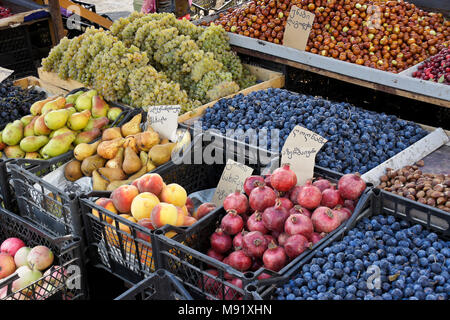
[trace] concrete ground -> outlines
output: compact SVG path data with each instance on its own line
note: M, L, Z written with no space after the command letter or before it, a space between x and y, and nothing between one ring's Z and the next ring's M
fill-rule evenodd
M104 14L108 15L111 19L115 20L121 17L125 17L129 15L133 10L134 12L133 5L133 0L79 0L86 3L95 4L97 13Z

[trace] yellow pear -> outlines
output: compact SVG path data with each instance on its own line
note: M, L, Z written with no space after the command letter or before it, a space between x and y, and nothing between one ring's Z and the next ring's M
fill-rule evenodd
M123 146L124 148L131 147L135 153L138 153L139 151L137 147L136 142L135 136L129 136L125 138Z
M93 171L104 166L106 160L97 154L98 155L93 155L84 159L82 162L81 166L81 170L85 176L91 176Z
M160 139L159 135L157 132L145 131L146 132L139 133L134 136L136 141L136 145L139 150L148 152L153 146L159 143Z
M159 166L169 161L170 161L172 152L176 145L176 143L165 143L167 144L156 145L151 148L148 154L152 162L157 166Z
M98 146L97 151L98 155L99 155L105 159L113 159L116 155L120 148L123 144L125 139L121 138L117 138L115 139L106 141L102 141Z
M136 134L140 132L141 132L140 126L142 119L142 113L140 113L135 116L128 122L123 125L122 124L121 130L122 136L125 137Z
M114 128L109 128L103 131L102 138L103 142L104 141L112 140L118 138L122 138L121 130L120 127L112 127Z
M141 160L133 150L131 147L126 147L128 148L125 148L124 156L124 160L122 164L122 168L125 173L128 174L132 174L138 171L142 166Z
M74 156L77 160L82 161L86 158L95 154L97 150L97 148L101 141L97 141L95 142L90 144L86 143L82 143L77 145L74 149Z
M81 162L77 160L73 160L69 162L65 166L64 170L64 174L66 179L73 182L77 180L83 176L83 174L81 170Z
M110 168L122 168L122 166L124 155L124 149L122 146L118 151L116 155L113 159L108 160L105 165L105 167Z
M111 181L118 180L122 180L127 178L127 176L123 171L121 168L109 168L103 167L98 169L98 172L104 177L108 180Z
M109 183L109 181L105 179L101 176L97 170L94 170L92 173L92 180L93 190L96 191L105 191Z

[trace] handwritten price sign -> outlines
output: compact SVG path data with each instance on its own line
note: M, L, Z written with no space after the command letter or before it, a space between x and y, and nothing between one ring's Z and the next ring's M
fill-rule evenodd
M178 115L180 111L181 107L180 105L162 105L158 106L152 106L148 108L147 119L147 127L150 126L164 138L167 138L173 141L176 139L176 131L178 127Z
M283 40L283 45L290 47L303 51L305 50L309 35L313 25L315 14L301 9L294 5L291 8L286 24Z
M317 153L327 141L325 138L307 129L300 126L296 126L289 135L282 149L281 156L281 164L289 163L291 168L297 175L298 184L302 185L309 179L313 178L315 159Z

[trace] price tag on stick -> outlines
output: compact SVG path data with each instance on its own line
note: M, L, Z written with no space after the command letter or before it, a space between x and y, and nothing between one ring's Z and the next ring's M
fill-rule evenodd
M283 45L296 49L303 51L305 50L306 46L313 23L315 18L315 14L305 10L301 9L294 5L290 9L289 15L287 20L283 38Z
M222 206L225 198L230 194L238 190L242 190L245 181L248 177L252 175L253 169L243 164L234 161L229 159L223 171L222 175L218 184L215 191L212 201L218 207Z
M286 140L281 152L281 165L288 163L297 176L297 184L301 185L305 184L307 180L313 178L315 159L317 153L327 141L325 138L307 129L297 125L291 132Z
M181 107L180 105L162 105L158 106L149 106L147 114L147 129L150 125L156 132L158 132L162 138L166 138L174 142L176 141L176 131L178 127L178 117Z
M14 71L12 70L0 67L0 83L11 75Z

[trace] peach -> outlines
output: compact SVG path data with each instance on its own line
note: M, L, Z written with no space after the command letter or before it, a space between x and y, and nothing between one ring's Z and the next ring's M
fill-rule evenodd
M175 183L173 183L164 187L161 192L160 197L161 201L169 203L179 207L185 206L187 198L187 193L185 189L179 185Z
M110 198L112 199L114 206L120 213L125 214L130 213L132 201L139 193L138 188L132 185L122 185L116 189L112 192Z
M173 225L178 226L189 226L193 224L198 221L196 219L188 215L186 215L182 208L177 208L178 210L178 215L176 223Z
M118 247L120 244L118 236L116 230L116 226L115 222L111 222L114 227L105 227L106 229L107 242L112 245ZM130 246L131 238L123 234L121 234L122 240L125 247L125 250L129 251L130 250L133 254L135 251L135 247L134 243L131 243L131 249ZM118 223L119 230L120 230L126 233L131 234L131 231L129 226L121 222ZM134 223L138 223L137 222L131 215L125 214L120 214L119 216L128 220Z
M216 209L216 205L213 203L204 203L200 205L197 210L192 216L198 220L205 216L212 211Z
M118 214L118 212L115 207L112 200L109 198L100 198L96 200L95 203L96 204L114 213L114 214ZM110 217L111 216L103 215L103 219L106 220L107 223L111 223L112 222L112 218ZM92 209L92 214L100 219L100 217L98 212L96 209Z
M189 212L186 205L185 206L179 207L180 211L186 216L190 216Z
M194 209L194 204L191 198L188 197L186 201L186 205L185 203L187 209L189 213L189 215L190 215L194 214L195 208Z
M178 217L178 209L172 204L163 202L156 205L153 209L151 215L151 220L154 228L159 228L167 224L176 225Z
M152 225L151 219L147 218L143 218L137 222L139 225L151 230L154 230L153 223ZM150 236L148 235L138 231L137 233L137 237L145 241L150 242Z
M15 272L16 268L14 260L14 258L10 255L6 253L0 253L0 279L2 279L10 275Z
M160 203L159 198L152 193L148 192L143 192L136 196L133 200L131 206L131 213L134 218L138 221L145 218L150 218L151 213L153 209L156 205Z
M150 174L146 174L140 178L138 180L137 186L140 192L150 192L156 195L157 196L159 196L165 184L162 178L159 174L155 173L148 173Z
M41 246L36 246L31 249L27 256L28 265L33 269L39 270L40 271L44 270L53 264L54 256L52 252L48 247L39 245Z

